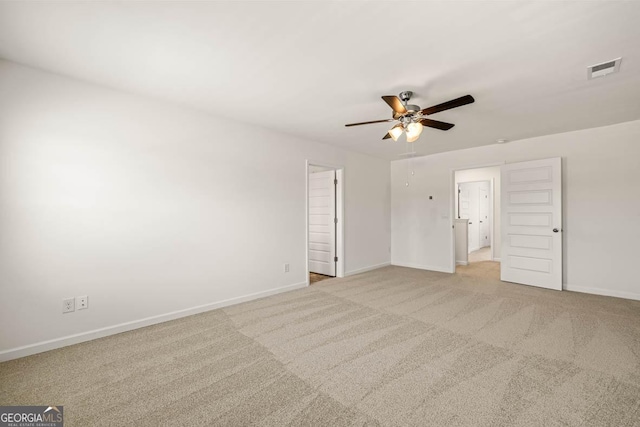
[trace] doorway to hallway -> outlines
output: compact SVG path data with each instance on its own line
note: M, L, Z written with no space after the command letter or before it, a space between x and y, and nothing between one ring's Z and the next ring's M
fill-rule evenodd
M462 182L458 183L458 196L459 200L458 205L457 219L467 219L468 241L468 253L472 253L484 248L491 248L492 244L490 222L493 217L490 206L491 201L490 196L491 181L475 181L473 182Z
M467 265L471 263L486 262L499 262L500 230L500 200L499 196L500 188L500 166L493 166L455 171L454 177L455 181L454 189L455 245L456 265Z

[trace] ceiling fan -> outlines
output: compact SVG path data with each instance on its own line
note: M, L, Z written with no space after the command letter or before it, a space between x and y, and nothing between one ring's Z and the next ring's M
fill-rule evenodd
M428 119L426 116L472 103L476 100L470 95L466 95L456 99L423 109L416 105L409 105L408 102L413 94L411 91L404 91L399 94L399 97L393 96L382 96L382 99L392 108L393 112L391 119L378 120L358 123L346 124L346 127L377 123L399 121L396 125L392 127L382 139L387 139L392 138L395 142L405 131L408 142L413 142L418 139L424 126L446 131L452 128L454 124Z

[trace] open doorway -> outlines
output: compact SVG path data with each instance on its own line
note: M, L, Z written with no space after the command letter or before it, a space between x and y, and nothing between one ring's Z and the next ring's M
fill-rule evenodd
M454 199L455 235L454 239L455 251L455 264L464 266L476 263L495 263L495 267L499 269L500 236L500 167L495 166L454 171Z
M467 236L467 244L468 262L488 261L492 260L491 249L493 245L490 223L492 220L492 210L490 206L492 202L491 195L491 181L486 180L482 181L460 182L457 185L458 196L457 213L457 219L462 220L466 220Z
M343 202L342 169L337 167L318 164L308 162L307 173L307 250L308 284L314 284L330 278L343 276L342 244L343 228L342 220Z

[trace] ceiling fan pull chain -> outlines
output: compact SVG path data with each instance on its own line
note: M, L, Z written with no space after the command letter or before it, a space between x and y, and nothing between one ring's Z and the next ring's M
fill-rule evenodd
M409 158L407 162L407 176L406 185L408 188L409 184L409 181L410 177L409 173L411 165L411 158ZM407 140L405 144L406 147L406 151L408 154L409 150L409 144Z

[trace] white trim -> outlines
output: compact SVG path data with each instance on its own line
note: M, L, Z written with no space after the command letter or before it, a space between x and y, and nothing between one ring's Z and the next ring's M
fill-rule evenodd
M344 248L344 220L345 216L344 199L344 168L338 168L336 171L336 179L339 181L336 189L336 211L338 219L338 226L336 232L336 241L337 247L336 256L339 258L336 266L336 277L345 277L345 266L344 257L345 253Z
M273 295L306 287L307 281L294 284L215 302L132 321L54 339L6 350L0 352L0 362L11 360L59 348L116 334L197 314Z
M419 264L408 263L400 262L396 262L392 261L391 264L392 265L396 266L412 268L424 270L434 271L446 273L455 273L455 269L452 271L445 268L443 268L439 266L431 266Z
M480 164L476 164L463 166L459 166L450 170L455 171L457 171L475 169L481 169L491 167L500 166L508 163L505 161L499 161L497 162L493 162Z
M457 215L455 207L458 189L455 182L455 169L450 171L450 189L449 193L451 229L451 249L450 268L454 273L456 269L456 237L455 222Z
M499 257L495 257L494 256L493 261L500 262L501 262L501 258Z
M640 293L621 291L600 288L590 287L576 286L568 284L563 284L563 290L597 295L621 298L635 300L640 300Z
M346 272L344 275L344 277L352 276L358 274L374 270L385 267L391 265L391 263L389 262L379 264L370 266L358 269Z
M461 265L465 266L469 264L467 261L456 261L456 265Z
M490 201L489 220L491 241L490 244L490 253L491 259L495 259L495 251L494 253L495 245L495 228L494 230L495 210L495 178L491 178L490 183Z

